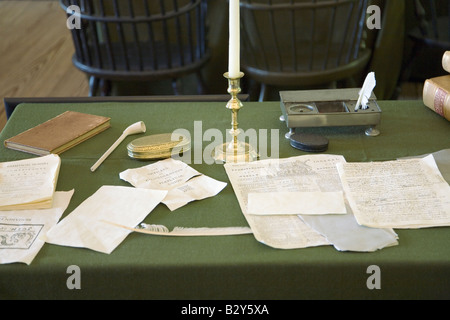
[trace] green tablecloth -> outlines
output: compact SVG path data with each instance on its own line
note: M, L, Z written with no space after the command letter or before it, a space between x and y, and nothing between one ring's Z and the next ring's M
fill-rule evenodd
M45 244L31 265L15 264L0 265L0 299L30 298L51 299L147 298L152 299L271 299L366 298L370 299L393 298L450 298L450 228L443 227L415 230L397 230L400 245L369 253L339 252L331 246L290 250L273 249L256 241L252 235L172 238L132 233L109 255L86 249ZM62 154L62 164L57 187L57 191L76 190L64 217L102 185L130 185L119 179L119 173L125 169L143 166L150 163L131 159L126 154L126 144L139 136L129 136L93 174L89 168L120 135L128 125L141 120L147 124L147 134L166 133L182 128L189 130L194 141L194 121L202 121L203 132L210 128L218 128L223 132L230 127L230 112L223 103L164 103L20 104L0 135L1 141L67 110L72 110L112 117L110 129ZM428 109L419 101L378 101L382 111L379 137L367 137L360 128L323 128L317 130L326 135L330 142L327 153L344 155L347 161L387 160L433 152L450 147L450 123ZM247 226L223 166L191 163L192 167L211 177L228 183L227 187L215 197L191 203L173 212L161 204L146 218L145 222L165 225L170 228L175 226L194 227ZM284 123L279 121L280 107L278 102L247 102L239 114L240 126L244 129L279 129L280 158L306 154L290 147L283 135L288 131ZM81 271L81 290L68 290L66 283L69 276L66 269L71 265L78 265ZM368 289L366 282L370 274L366 271L370 265L377 265L381 272L381 289ZM28 154L7 149L2 146L0 150L0 162L32 157ZM194 153L212 142L204 141L202 146L194 146Z

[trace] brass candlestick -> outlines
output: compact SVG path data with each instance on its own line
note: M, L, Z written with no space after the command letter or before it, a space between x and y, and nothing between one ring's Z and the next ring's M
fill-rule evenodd
M232 119L231 123L232 127L229 131L232 139L228 142L217 146L214 150L213 159L226 162L248 162L256 160L258 156L256 151L251 145L240 140L238 137L241 131L238 127L238 122L237 120L238 112L243 106L243 105L237 96L241 91L240 84L240 79L245 75L241 71L238 78L230 78L227 71L223 76L228 79L228 92L231 96L231 99L227 102L226 108L231 110L232 114Z

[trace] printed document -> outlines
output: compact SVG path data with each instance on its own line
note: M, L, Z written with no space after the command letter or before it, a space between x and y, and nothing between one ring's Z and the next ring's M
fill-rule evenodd
M346 202L342 203L342 187L337 169L336 164L345 162L344 156L319 154L301 156L283 159L270 159L247 163L225 163L225 169L231 182L242 211L250 226L257 240L271 247L283 249L301 248L333 244L336 249L343 251L372 251L397 244L397 238L393 230L372 229L358 225ZM320 208L312 208L305 195L322 194L321 196L332 195L336 203L330 208L326 209L326 205ZM265 194L275 214L270 215L267 209L262 208L263 214L255 214L256 204L249 213L249 200L259 200L261 194ZM300 201L294 200L295 205L286 202L291 201L297 194L301 194ZM278 203L282 209L274 207L273 203ZM339 233L333 226L339 225ZM325 210L330 210L329 214L325 214ZM309 214L305 214L305 207Z
M377 228L417 228L450 225L450 187L440 173L432 155L422 158L409 159L381 162L359 163L338 163L338 169L347 198L359 224Z
M38 209L51 208L60 168L61 159L58 155L51 154L46 156L22 160L0 163L0 210Z
M337 155L309 155L282 159L269 159L246 163L228 163L224 165L240 205L241 209L257 240L271 247L283 249L301 248L331 244L324 236L306 224L296 215L260 215L250 214L248 210L248 198L250 193L266 193L266 198L275 197L283 192L338 192L342 190L336 170L336 163L345 161L344 157ZM276 200L283 204L283 198Z
M169 158L149 165L138 168L125 170L119 174L121 179L128 182L135 187L142 188L148 188L156 190L166 190L167 194L162 202L172 211L181 207L192 201L203 199L217 195L227 184L206 176L179 160Z
M74 190L65 192L59 191L55 192L52 208L46 209L37 209L0 211L0 263L14 263L18 262L23 263L30 264L43 246L45 242L43 238L48 230L57 224L69 204Z

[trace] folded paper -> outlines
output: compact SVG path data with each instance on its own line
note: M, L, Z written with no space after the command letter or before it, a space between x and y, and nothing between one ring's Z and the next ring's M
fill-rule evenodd
M252 193L248 193L248 213L260 215L295 214L315 215L330 214L347 214L344 197L342 190L336 192L274 192Z
M269 159L246 163L226 163L224 166L240 205L241 209L257 240L271 247L282 249L289 249L319 246L332 244L324 236L302 221L297 215L287 214L269 215L249 214L249 194L263 193L296 192L342 192L338 174L336 168L336 163L345 162L344 156L319 154L279 159Z
M367 252L398 244L396 234L391 230L368 228L358 225L346 201L342 202L343 190L336 164L346 164L344 156L319 154L301 156L282 159L270 159L249 163L228 163L224 165L236 194L243 213L251 228L256 239L261 242L272 247L283 249L301 248L324 245L334 245L339 251L352 251ZM347 214L298 214L300 210L298 206L302 205L310 199L313 194L318 195L324 202L328 202L321 197L327 194L332 195L339 203L340 209L326 208L327 204L322 204L321 212L344 210L343 203ZM264 213L275 212L286 214L255 214L257 209ZM285 208L286 202L297 203L293 206ZM264 195L268 198L275 194L277 199L264 199ZM316 210L311 202L310 213ZM271 207L263 208L266 203Z
M119 174L121 179L128 182L135 187L142 188L147 188L159 190L166 190L167 194L162 202L172 211L181 207L192 201L203 199L217 195L227 184L206 176L179 160L169 158L149 165L138 168L125 170Z
M66 217L47 233L46 241L53 244L76 247L82 247L109 254L124 240L131 231L123 228L118 228L103 221L108 221L129 227L133 227L139 224L161 201L167 193L166 191L117 186L102 186L90 197L83 202Z
M342 251L365 252L372 252L387 247L398 245L398 236L392 229L388 229L371 228L359 225L353 215L350 211L347 215L320 215L322 216L303 215L299 216L303 221L323 235L337 250Z

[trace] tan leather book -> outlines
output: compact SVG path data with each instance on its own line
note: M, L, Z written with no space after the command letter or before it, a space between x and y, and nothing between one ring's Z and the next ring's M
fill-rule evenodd
M71 111L67 111L45 122L40 124L4 141L5 147L37 155L59 154L105 130L110 127L110 118L101 116Z
M423 93L423 101L426 106L443 117L450 121L450 75L443 76L427 79L424 84Z

